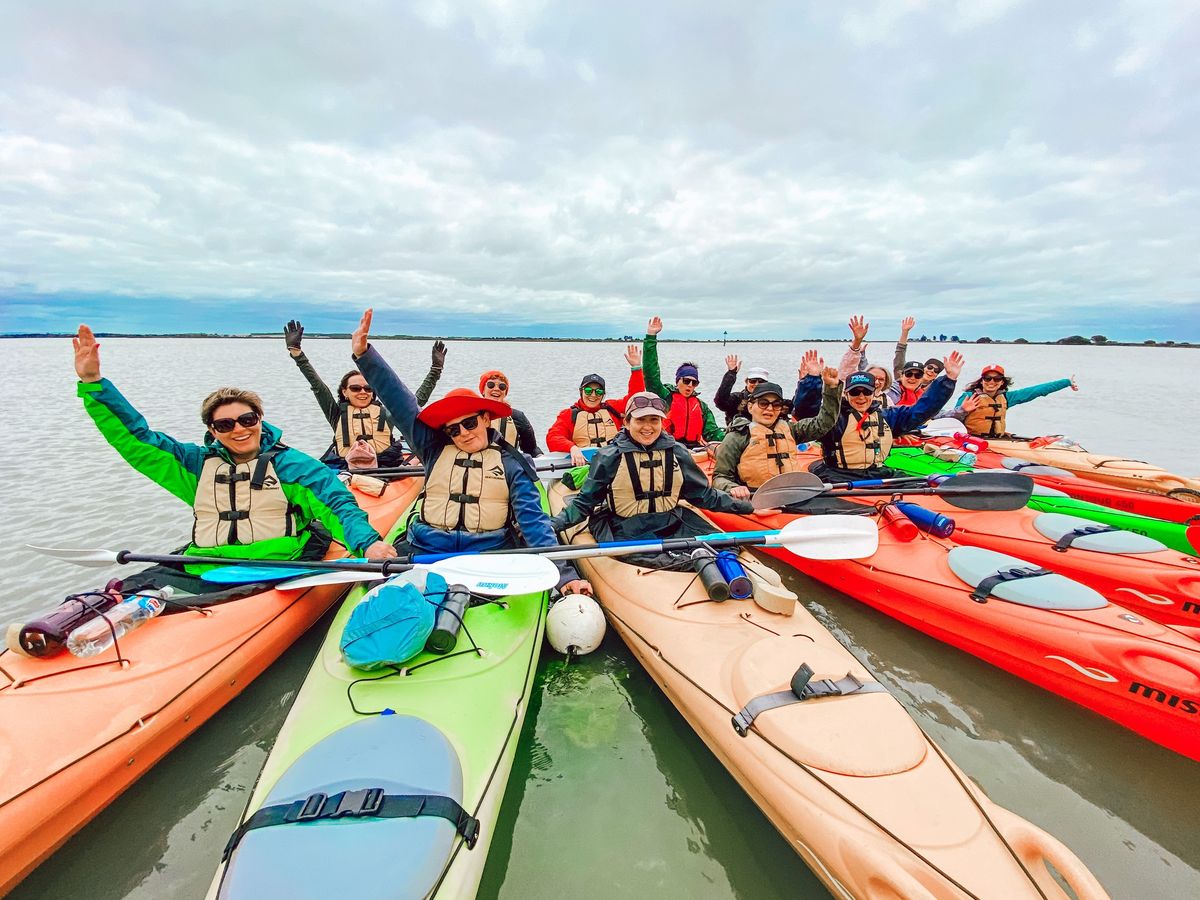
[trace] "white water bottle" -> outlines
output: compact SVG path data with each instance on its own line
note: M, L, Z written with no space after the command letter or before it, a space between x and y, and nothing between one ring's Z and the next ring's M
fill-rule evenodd
M79 626L68 635L66 643L67 650L76 657L87 657L99 654L113 645L114 636L118 639L160 613L165 608L165 602L174 592L170 585L158 589L142 591L116 605L103 616L91 620Z

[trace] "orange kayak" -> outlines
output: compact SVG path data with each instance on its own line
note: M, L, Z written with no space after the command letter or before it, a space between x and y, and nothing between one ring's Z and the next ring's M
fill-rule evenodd
M784 588L775 572L744 556L757 600L711 602L693 574L645 569L610 557L577 560L591 582L610 622L659 686L784 837L836 897L964 898L968 897L1067 898L1047 866L1057 870L1078 898L1105 897L1104 889L1068 848L1040 829L990 801L916 725L900 703ZM764 710L748 724L741 714L753 699L787 691L801 663L811 668L818 691L830 684L843 691ZM559 483L549 490L551 509L560 510L570 493ZM582 530L571 543L592 544L592 535ZM734 727L736 715L746 736Z
M203 613L184 611L160 617L120 640L127 665L117 663L113 650L83 660L65 653L42 660L0 650L0 896L8 891L174 747L233 698L314 623L351 586L343 583L287 593L273 590L207 608ZM410 478L390 484L380 498L354 494L377 531L386 534L418 493L422 479ZM339 547L330 557L346 555Z

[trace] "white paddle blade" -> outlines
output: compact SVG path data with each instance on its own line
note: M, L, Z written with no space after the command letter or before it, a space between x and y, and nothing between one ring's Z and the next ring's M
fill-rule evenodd
M285 591L305 590L309 588L334 584L354 583L383 580L386 576L379 572L328 571L300 577L274 585L274 590Z
M553 562L539 555L511 554L477 554L452 557L427 565L428 570L440 575L450 584L461 584L473 593L482 596L509 596L543 592L556 586L560 579L559 570Z
M107 567L118 563L117 552L104 549L86 549L52 548L26 544L26 548L43 555L72 563L79 566L96 567Z
M772 541L800 557L826 560L867 558L877 552L879 540L877 526L873 520L864 516L828 515L807 517L794 520L784 527Z

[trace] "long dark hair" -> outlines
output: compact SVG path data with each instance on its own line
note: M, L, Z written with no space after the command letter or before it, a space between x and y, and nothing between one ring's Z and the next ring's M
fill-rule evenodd
M982 392L982 375L967 386L966 391L970 393ZM1014 381L1010 376L1002 375L1003 385L1000 392L1006 392Z
M360 371L356 369L350 371L343 375L338 387L338 394L337 399L340 401L345 401L344 392L349 381L352 377L361 375ZM366 381L365 375L363 380Z

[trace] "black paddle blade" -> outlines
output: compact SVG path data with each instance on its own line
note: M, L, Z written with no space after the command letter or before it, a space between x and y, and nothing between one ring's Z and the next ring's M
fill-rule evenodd
M997 472L966 473L955 476L938 485L932 492L952 505L966 510L987 511L1015 510L1025 505L1032 494L1034 483L1031 478L1014 472Z
M817 476L807 472L795 472L781 474L771 478L757 489L752 499L755 510L780 508L790 505L804 502L827 491L824 482Z

